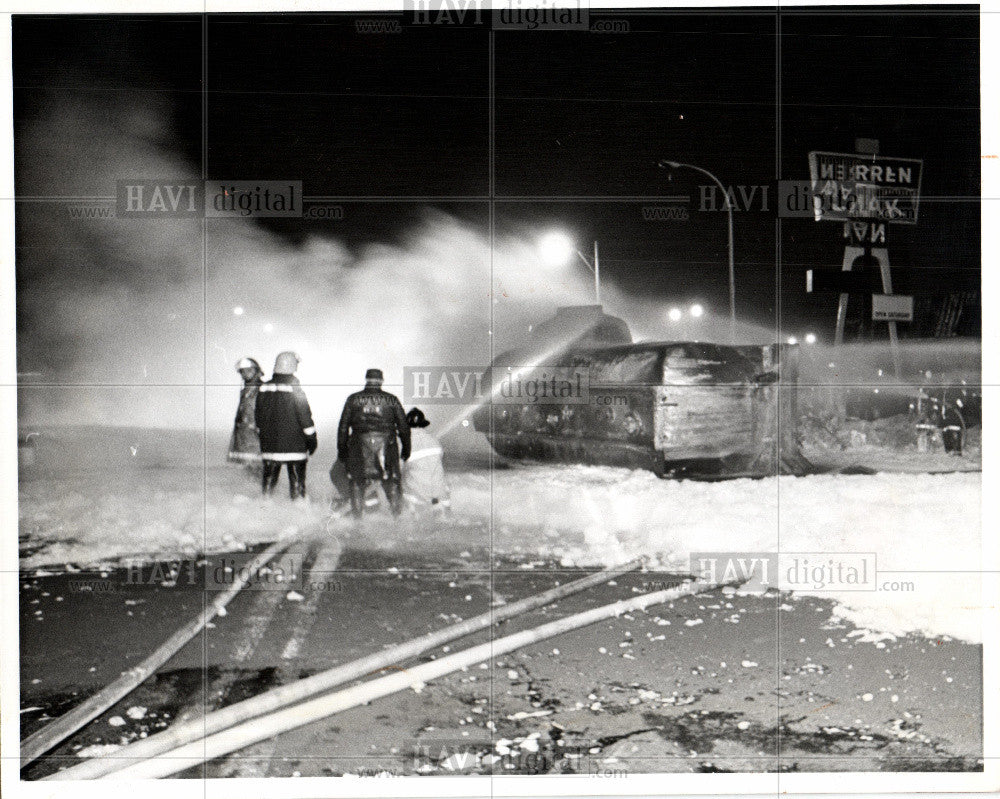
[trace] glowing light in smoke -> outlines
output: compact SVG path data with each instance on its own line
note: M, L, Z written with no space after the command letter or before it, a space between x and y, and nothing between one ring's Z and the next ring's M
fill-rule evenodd
M682 313L680 309L675 307L669 310L668 315L669 320L674 322L679 321L682 317Z
M575 250L572 240L565 233L557 232L552 232L540 237L538 244L539 252L544 262L551 266L558 266L568 264Z
M233 314L236 316L242 316L246 310L241 306L237 306L233 308Z
M805 338L805 342L808 344L812 344L816 343L817 339L816 335L812 333L808 333Z
M798 339L794 336L789 336L787 340L787 344L794 345L798 343Z
M703 316L704 312L704 308L701 304L695 303L690 308L690 312L691 316L695 318L699 318Z
M263 329L265 333L269 333L273 332L274 328L273 324L269 323L268 323L264 325Z

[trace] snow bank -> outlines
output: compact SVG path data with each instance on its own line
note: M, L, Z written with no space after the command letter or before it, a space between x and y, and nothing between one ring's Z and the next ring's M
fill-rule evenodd
M640 554L650 555L666 568L687 568L691 552L875 553L878 572L876 584L886 590L837 591L802 588L797 592L835 599L838 615L859 626L897 635L913 632L981 641L981 581L974 572L982 568L980 507L982 490L980 474L881 474L873 476L830 475L707 483L663 481L648 473L603 467L535 465L483 475L464 475L452 499L458 512L492 512L497 547L539 551L570 565L618 563Z

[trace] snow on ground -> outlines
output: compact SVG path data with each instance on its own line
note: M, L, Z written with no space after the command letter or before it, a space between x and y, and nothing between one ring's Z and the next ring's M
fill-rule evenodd
M916 448L906 449L891 448L868 445L863 445L842 450L823 449L809 446L803 447L803 455L812 463L826 468L849 469L853 467L862 467L878 471L907 472L934 472L938 473L958 471L976 472L982 470L981 452L975 450L970 452L968 448L963 456L953 456L942 451L918 452Z
M22 568L70 563L85 565L124 558L148 556L176 557L206 551L220 551L321 529L327 515L324 503L292 504L287 497L287 477L284 473L275 498L262 499L256 479L241 466L225 462L226 441L203 438L199 433L138 430L61 429L40 437L35 466L19 471L19 518Z
M498 546L536 542L535 551L557 557L565 564L619 563L641 554L656 557L664 567L686 568L692 552L811 553L810 563L823 562L818 553L875 553L879 583L913 583L874 591L801 588L798 592L836 599L840 616L858 625L898 636L910 632L947 635L970 641L981 641L981 580L972 572L981 569L981 475L973 473L929 474L825 475L717 482L663 481L649 473L604 467L534 465L489 474L465 476L454 499L456 511L470 513L477 507L492 506Z
M399 528L419 540L460 541L471 524L498 552L554 558L566 565L615 564L643 554L664 568L688 570L691 552L876 553L879 582L912 583L912 588L858 591L800 588L806 593L835 599L839 616L863 628L898 635L914 632L980 641L981 584L974 572L981 568L980 474L880 474L873 476L826 475L718 482L664 481L647 472L604 467L517 464L510 469L459 471L451 475L454 522L406 522ZM224 442L188 432L61 430L42 437L35 465L20 472L20 528L22 569L99 563L137 555L171 557L203 551L219 551L325 529L330 491L322 452L310 465L310 503L290 503L284 476L274 499L260 498L254 481L242 468L223 462ZM342 519L330 528L352 537L351 522ZM393 534L387 519L378 525L378 535Z

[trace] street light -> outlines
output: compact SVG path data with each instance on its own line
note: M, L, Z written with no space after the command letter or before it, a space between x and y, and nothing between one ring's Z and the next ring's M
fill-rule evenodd
M542 236L538 242L538 248L543 260L550 266L561 266L566 264L570 259L575 248L567 235L557 231L553 231Z
M578 256L594 275L594 283L596 304L601 305L598 242L594 240L592 262L576 248L569 236L559 231L552 231L542 236L538 242L538 248L544 262L552 266L567 266L574 253Z
M815 344L817 340L817 336L813 333L808 333L805 337L805 342L808 344Z
M668 310L668 317L670 321L675 322L680 321L683 315L681 309L676 307L674 307Z
M726 199L726 206L728 214L728 242L729 272L729 294L731 333L732 343L736 341L735 287L734 250L733 227L733 211L727 190L720 180L713 174L707 170L697 166L680 162L663 159L658 162L658 167L675 169L684 168L691 169L706 175L717 184Z
M704 311L704 307L700 304L696 303L691 306L689 310L692 317L697 318L703 317Z

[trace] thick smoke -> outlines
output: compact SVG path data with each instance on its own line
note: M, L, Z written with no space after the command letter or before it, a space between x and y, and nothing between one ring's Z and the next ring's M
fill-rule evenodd
M590 278L583 267L546 268L529 238L489 238L488 232L433 210L398 244L375 243L353 252L333 235L314 235L295 246L248 220L209 220L203 235L201 220L72 219L62 203L19 204L18 321L21 421L33 423L114 424L222 429L231 422L237 382L233 364L239 356L255 356L269 373L276 352L290 348L302 355L301 373L320 425L334 422L345 394L357 388L368 366L382 367L390 383L401 384L404 365L486 366L494 351L516 344L529 326L562 305L591 302ZM118 178L194 178L191 165L175 156L164 110L146 106L100 108L64 103L19 127L19 194L42 196L110 196ZM606 306L631 320L654 313L621 296L605 282Z

